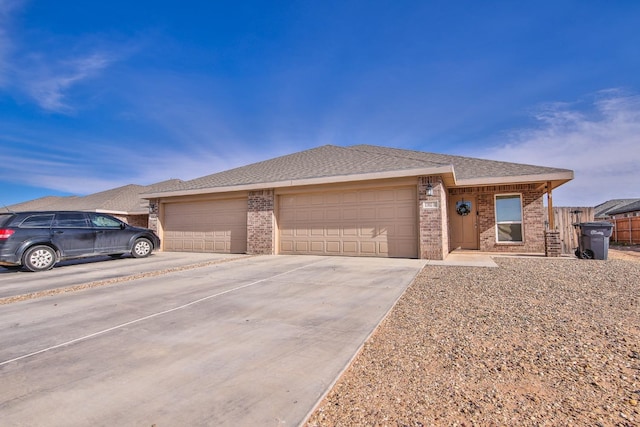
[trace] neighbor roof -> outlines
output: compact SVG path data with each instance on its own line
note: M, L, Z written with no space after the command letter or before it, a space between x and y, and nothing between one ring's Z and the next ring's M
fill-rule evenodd
M144 194L147 198L212 192L216 192L326 183L425 175L444 175L448 186L463 186L521 182L539 182L554 181L554 187L573 179L573 172L569 170L448 155L421 152L367 145L359 145L348 147L327 145L299 152L187 181L181 182L170 188Z
M144 192L156 191L161 188L167 189L181 180L173 179L159 183L146 186L131 184L100 192L84 196L71 196L65 197L49 196L13 205L8 207L11 211L33 211L74 210L104 212L123 214L144 214L148 213L148 201L140 196Z
M613 215L632 212L639 211L640 211L640 200L636 200L638 201L632 202L616 209L612 210L608 212L608 215Z
M620 209L626 209L627 205L633 204L640 201L637 197L636 199L613 199L602 203L598 205L594 208L595 213L594 214L595 218L603 218L609 216ZM621 211L616 213L622 213Z

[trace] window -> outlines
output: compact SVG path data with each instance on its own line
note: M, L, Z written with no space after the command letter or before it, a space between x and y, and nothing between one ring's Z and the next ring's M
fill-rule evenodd
M520 195L496 195L495 203L496 223L496 234L498 243L518 243L523 242L522 223L522 204Z
M33 215L28 217L19 225L23 228L49 228L53 220L54 214L45 214L43 215Z
M56 213L56 218L54 226L64 228L88 228L88 224L86 219L86 215L82 213Z
M116 219L109 216L103 215L91 215L91 222L94 227L107 228L120 228L121 222L116 220Z

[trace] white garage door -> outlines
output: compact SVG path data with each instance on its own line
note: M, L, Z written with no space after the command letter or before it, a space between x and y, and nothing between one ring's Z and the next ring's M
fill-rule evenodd
M229 253L245 253L247 246L247 199L230 199L228 200L166 204L164 210L165 214L163 242L163 248L167 251L202 252Z
M415 187L399 187L394 188L348 191L337 191L311 194L281 195L279 199L279 223L280 235L279 248L281 254L306 254L418 258L417 207L416 203L417 191Z

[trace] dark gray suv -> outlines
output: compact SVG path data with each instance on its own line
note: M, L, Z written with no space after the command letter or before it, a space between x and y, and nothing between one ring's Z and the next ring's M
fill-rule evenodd
M152 230L131 226L107 214L75 211L33 212L0 213L0 266L17 269L24 268L30 271L42 271L51 269L58 261L100 255L108 255L114 257L130 254L137 258L146 257L155 249L160 248L160 239Z

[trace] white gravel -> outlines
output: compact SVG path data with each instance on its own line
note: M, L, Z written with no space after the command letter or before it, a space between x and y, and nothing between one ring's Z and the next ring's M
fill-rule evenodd
M535 258L495 258L499 268L426 266L307 422L307 426L361 425L374 426L497 426L508 425L531 426L583 425L600 426L640 426L640 257L613 256L607 261Z

